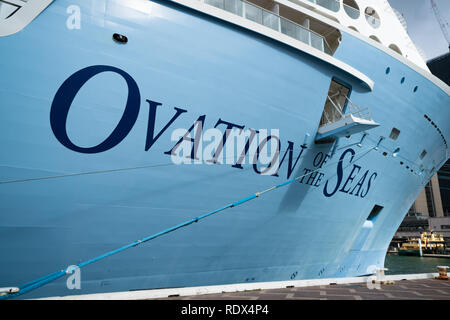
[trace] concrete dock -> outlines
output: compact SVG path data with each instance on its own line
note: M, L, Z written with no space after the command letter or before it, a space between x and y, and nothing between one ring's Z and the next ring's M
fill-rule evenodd
M278 289L257 290L228 293L187 296L179 296L157 299L158 300L450 300L450 281L431 279L422 279L420 280L402 280L394 282L394 284L381 284L378 288L370 287L365 283L353 284L346 284L326 285L307 287L298 287Z
M396 275L388 275L377 278L376 276L301 280L283 281L276 282L244 283L224 285L142 290L105 293L44 298L44 300L381 300L413 299L418 300L450 300L450 281L434 279L440 274L436 273L426 273L422 274Z

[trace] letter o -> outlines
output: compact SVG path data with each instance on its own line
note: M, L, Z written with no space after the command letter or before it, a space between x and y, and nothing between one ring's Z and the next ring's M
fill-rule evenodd
M104 152L114 147L118 144L128 135L135 123L139 114L140 104L140 94L139 89L135 81L129 74L122 70L111 66L101 65L95 65L79 70L65 80L56 93L51 106L50 115L50 122L53 133L59 142L67 148L77 152L90 154ZM67 134L66 126L68 113L74 99L81 88L85 83L97 74L108 71L117 73L125 79L128 87L128 95L125 109L121 118L115 129L104 141L97 145L92 147L80 147L71 142Z
M313 161L314 168L315 167L316 167L320 166L323 159L323 154L324 153L321 152L317 153ZM318 158L319 154L320 156L319 161ZM318 164L317 162L318 159Z

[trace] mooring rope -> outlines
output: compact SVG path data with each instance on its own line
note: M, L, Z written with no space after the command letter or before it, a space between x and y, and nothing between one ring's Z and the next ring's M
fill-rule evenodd
M167 166L171 166L178 165L173 162L168 163L163 163L151 165L131 167L118 168L101 170L87 171L75 173L70 173L55 175L39 177L33 177L20 179L6 180L0 181L0 185L5 184L10 184L28 182L45 180L65 178L72 177L80 176L101 174L117 172L126 171L154 168ZM224 161L223 163L219 162L215 162L214 164L219 165L230 164L226 161L230 159L235 160L233 155L222 159L220 159ZM280 153L284 152L288 150L282 150L278 152ZM254 154L258 155L258 151Z
M162 163L164 164L159 164L143 166L131 167L125 168L109 169L105 170L89 171L76 173L72 173L56 175L51 176L39 177L21 179L9 180L0 181L0 184L8 184L25 182L45 180L62 178L79 176L101 174L115 172L143 169L153 168L165 166L170 166L175 164L173 163Z
M241 205L256 198L258 198L264 194L285 186L290 184L316 172L332 165L336 165L345 159L341 159L336 162L331 162L324 166L312 171L281 183L237 201L229 204L223 207L199 216L154 234L135 241L119 248L108 252L94 258L78 264L77 267L81 268L90 264L108 257L151 240L155 239L161 236L182 228L225 210L231 208ZM0 300L7 299L19 296L43 286L60 278L67 274L71 274L72 267L67 267L66 269L57 271L45 276L24 284L18 287L19 291L17 292L6 293L0 297ZM354 154L354 156L376 149L376 146Z

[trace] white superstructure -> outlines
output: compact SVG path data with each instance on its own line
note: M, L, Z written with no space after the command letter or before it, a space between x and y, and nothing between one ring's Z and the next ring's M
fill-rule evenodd
M335 21L344 26L389 48L424 69L429 70L422 56L410 38L405 27L399 19L396 13L387 0L282 0L278 0L277 2L285 4L291 2L310 9Z

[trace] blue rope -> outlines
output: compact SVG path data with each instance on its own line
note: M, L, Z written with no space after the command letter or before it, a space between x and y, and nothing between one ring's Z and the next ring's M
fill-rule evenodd
M157 233L133 242L120 248L108 252L94 258L78 264L77 267L81 268L90 264L108 257L156 238L192 224L229 208L235 207L252 200L267 192L272 191L292 183L304 177L322 169L321 167L308 173L295 178L291 179L260 192L258 192L252 195L200 216L166 229ZM64 270L60 270L45 276L24 284L19 287L19 291L14 293L10 293L0 296L0 300L8 299L10 298L19 296L43 286L60 278L69 273L68 268ZM341 159L335 163L329 163L326 167L339 163ZM360 153L375 149L372 147Z

